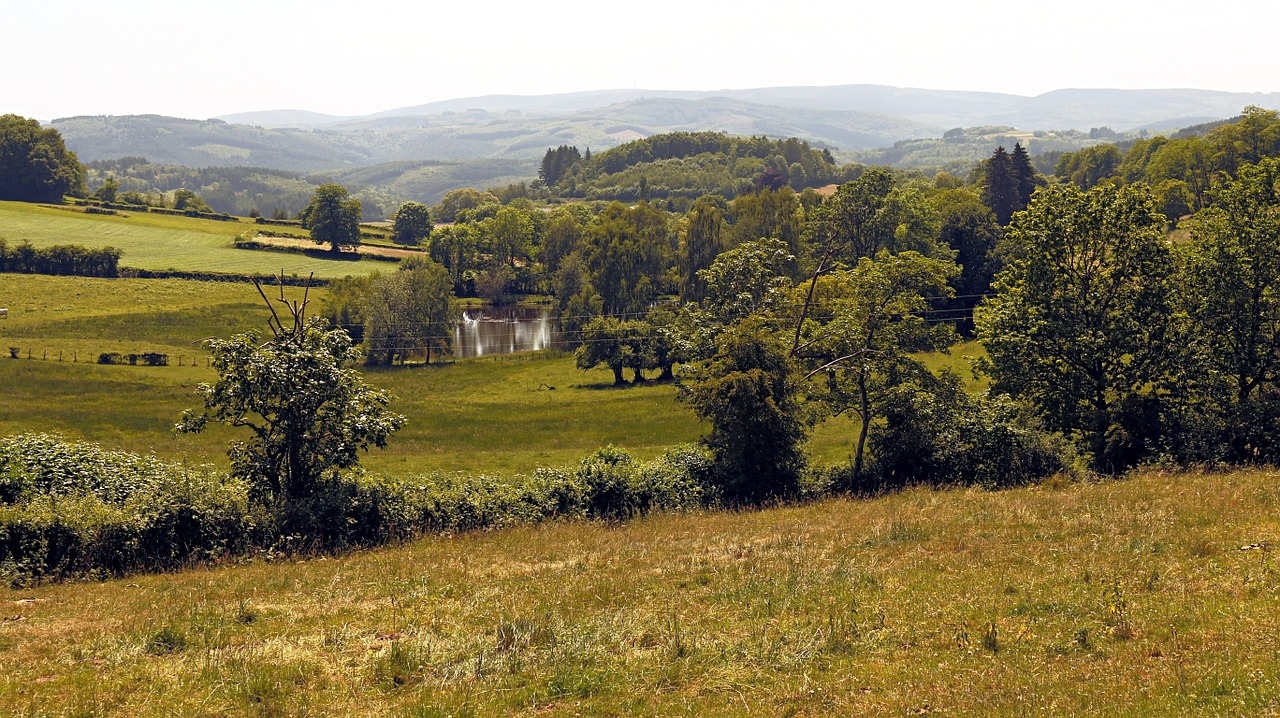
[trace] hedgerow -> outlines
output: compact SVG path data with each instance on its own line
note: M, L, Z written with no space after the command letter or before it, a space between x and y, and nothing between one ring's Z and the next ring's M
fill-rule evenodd
M618 519L658 511L688 510L713 503L717 497L708 489L712 458L705 449L692 445L676 447L654 461L640 462L615 447L602 448L571 469L544 469L509 477L442 473L397 477L352 472L328 474L306 498L272 504L252 501L247 484L208 467L189 467L45 434L27 434L0 439L0 578L14 585L72 578L102 578L142 571L172 570L196 564L250 557L339 550L405 540L427 533L454 533L561 519Z

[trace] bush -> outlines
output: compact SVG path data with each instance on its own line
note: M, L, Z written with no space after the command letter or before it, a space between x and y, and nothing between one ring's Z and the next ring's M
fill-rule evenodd
M106 451L92 444L66 442L50 435L23 435L0 440L0 572L11 582L99 575L114 575L141 570L169 569L247 551L255 534L245 486L205 470L194 470L163 462L153 457Z
M966 392L959 377L949 371L921 390L901 393L887 408L885 425L873 428L871 446L875 470L857 488L874 491L912 484L968 484L997 488L1030 482L1072 469L1073 455L1065 439L1040 429L1029 411L1005 397L972 396Z
M610 445L595 451L581 462L576 475L584 490L587 513L593 517L615 519L623 518L639 512L639 499L636 483L636 472L632 458L626 451Z
M606 447L590 455L574 470L541 469L513 477L445 473L397 478L329 471L308 495L289 502L253 504L247 484L204 469L191 469L144 456L105 450L93 444L67 442L55 436L39 434L0 438L0 576L14 584L79 577L103 577L139 571L166 570L258 552L292 554L380 545L429 533L481 530L559 519L599 518L611 520L654 511L693 509L715 499L708 487L715 468L711 451L699 446L678 446L652 462L638 462L620 448Z

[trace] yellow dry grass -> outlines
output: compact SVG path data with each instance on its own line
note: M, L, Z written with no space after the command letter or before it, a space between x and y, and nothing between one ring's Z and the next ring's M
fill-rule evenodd
M1276 715L1280 707L1280 586L1271 546L1280 533L1280 475L1268 470L1221 475L1149 473L1116 482L1039 487L1000 492L912 490L868 501L838 499L761 511L658 516L623 524L561 523L479 534L428 538L408 545L332 558L257 563L92 584L49 586L0 595L0 712L13 715L1107 715Z

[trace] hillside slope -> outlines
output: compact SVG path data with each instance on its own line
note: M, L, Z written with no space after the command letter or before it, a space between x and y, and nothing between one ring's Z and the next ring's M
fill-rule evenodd
M1280 535L1280 492L1275 471L1222 475L1147 474L1115 482L997 492L913 490L869 501L839 500L767 511L660 516L620 525L565 523L423 540L402 547L311 561L266 563L85 585L48 586L9 593L0 630L0 688L5 712L28 715L46 711L154 715L736 715L1270 715L1280 709L1280 576L1267 548L1240 549Z

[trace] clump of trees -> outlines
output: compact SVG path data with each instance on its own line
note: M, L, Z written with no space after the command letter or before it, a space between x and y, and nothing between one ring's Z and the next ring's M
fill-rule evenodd
M624 201L665 201L678 199L685 203L707 194L734 196L753 189L790 187L796 191L850 178L847 168L839 168L829 150L816 148L797 138L774 140L764 137L743 138L715 132L673 132L636 140L595 154L581 153L577 147L564 145L548 149L539 167L540 182L551 196Z
M1273 418L1280 415L1275 370L1280 353L1275 337L1277 268L1280 158L1238 167L1238 178L1225 180L1210 193L1210 206L1191 221L1188 242L1172 247L1165 237L1166 223L1152 190L1142 183L1118 188L1104 183L1085 192L1069 184L1038 193L1030 208L1014 218L1009 237L1018 257L996 278L997 295L977 309L978 332L989 352L986 367L999 391L1029 402L1048 425L1075 439L1094 469L1110 474L1162 455L1180 463L1273 462L1279 458Z
M366 363L390 366L398 360L401 364L421 356L429 364L433 354L442 355L452 350L454 329L459 312L453 289L453 280L444 267L426 258L411 257L403 260L394 272L373 274L367 277L338 280L332 284L321 314L331 327L341 329L363 345Z
M10 248L4 238L0 237L0 272L14 273L101 277L117 277L121 251L111 247L97 249L76 245L56 245L37 249L26 241Z
M59 132L51 128L42 128L37 121L12 114L0 115L0 199L34 202L61 202L64 195L80 195L84 193L84 171L75 154L67 149Z

